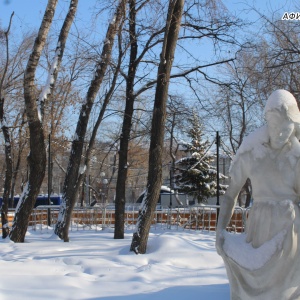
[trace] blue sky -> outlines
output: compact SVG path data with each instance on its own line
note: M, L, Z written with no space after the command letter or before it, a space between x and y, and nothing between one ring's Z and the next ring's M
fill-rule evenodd
M11 13L14 12L13 26L17 26L21 31L25 32L29 31L33 29L38 29L46 7L48 0L0 0L0 24L5 28L7 27ZM79 0L79 6L77 16L77 18L85 21L90 19L90 15L91 7L97 2L93 0ZM59 0L58 3L55 15L55 19L63 19L67 11L69 5L69 1L65 0Z
M21 34L34 30L38 30L48 0L0 0L0 24L3 29L7 28L10 16L13 11L15 12L13 23L13 29L14 35L17 32ZM300 4L296 5L300 1L292 0L223 0L223 4L231 13L236 15L240 18L254 21L259 20L259 15L249 9L254 6L261 13L270 18L274 11L279 19L286 12L300 12ZM91 11L97 0L79 0L79 5L76 23L80 31L80 27L88 28L91 24ZM63 20L69 5L69 0L59 0L55 17L56 20ZM191 52L195 52L195 56L205 60L205 51L208 53L207 58L211 57L211 52L205 44L204 50L196 48L191 50ZM97 31L106 29L107 18L103 18L100 22L104 22L105 26L97 26ZM178 85L179 93L182 93L183 86ZM186 101L193 101L189 96ZM173 85L173 88L177 89L177 85Z
M0 0L0 24L3 29L7 28L12 11L16 12L13 19L12 32L16 35L29 32L33 30L38 30L42 19L47 2L47 0ZM255 7L261 13L271 18L273 11L279 19L286 12L295 12L300 11L300 5L298 4L299 9L297 9L297 0L224 0L222 1L227 10L242 19L254 21L259 20L259 14L255 13L250 7ZM98 0L79 0L79 7L77 11L76 21L76 25L79 30L86 29L91 26L91 15L95 4ZM201 49L193 47L189 49L191 53L203 61L203 65L211 59L211 46L206 44ZM53 26L57 26L59 20L63 20L66 14L69 4L69 0L59 0L55 16L56 22ZM91 30L87 30L90 34L94 33L99 38L99 31L106 29L107 17L99 18L100 26L98 25ZM248 29L253 32L257 32L254 23L253 27ZM104 4L107 0L101 0L100 3ZM246 36L245 31L239 34ZM180 56L179 49L176 57ZM102 21L104 26L100 25Z
M0 0L0 18L2 27L6 27L9 21L10 16L13 10L15 12L14 23L22 30L27 31L34 28L37 28L43 15L47 0ZM241 0L223 0L223 4L227 7L230 12L234 12L242 18L248 18L254 20L259 17L255 13L249 12L249 8L253 6L257 8L262 14L270 15L270 11L278 11L279 16L286 12L297 11L297 5L300 12L300 5L295 4L299 1L285 0L255 0L251 1ZM90 15L91 7L95 4L96 0L80 0L78 12L80 18L85 21L90 19ZM61 12L65 12L70 2L66 0L59 0L56 16L60 16Z

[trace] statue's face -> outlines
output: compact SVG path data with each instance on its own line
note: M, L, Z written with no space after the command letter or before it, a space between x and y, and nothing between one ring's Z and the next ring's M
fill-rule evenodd
M271 145L272 148L277 149L281 149L288 141L292 134L294 130L294 125L293 121L289 120L285 112L283 111L274 111L267 112L266 117Z

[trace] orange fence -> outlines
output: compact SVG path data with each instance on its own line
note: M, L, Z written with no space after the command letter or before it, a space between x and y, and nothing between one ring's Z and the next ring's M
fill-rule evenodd
M204 205L202 206L197 206L181 208L163 209L156 210L153 217L152 224L155 228L167 228L189 230L216 231L216 223L219 207L214 205ZM98 230L109 227L113 228L115 223L115 211L113 205L108 205L101 207L93 207L75 208L72 214L70 230L89 229L93 229ZM32 211L29 223L29 229L38 230L42 230L49 229L55 225L58 217L59 206L39 206ZM231 232L243 232L245 228L245 221L248 215L249 209L244 209L240 207L236 207L227 228ZM128 205L125 211L125 227L128 229L133 229L138 221L139 210L140 206ZM10 210L8 215L9 221L10 228L14 217L14 211Z
M165 209L160 209L155 211L152 222L152 226L156 228L167 228L189 230L216 231L216 222L219 206L204 206L197 206L181 208ZM71 230L90 229L99 230L108 227L114 227L115 221L115 211L113 205L107 205L102 207L93 207L75 208L72 214L71 223ZM58 218L59 206L39 206L33 210L28 227L35 230L44 230L56 224ZM231 232L243 232L245 227L245 221L248 213L248 209L244 209L240 207L236 207L230 222L228 225L227 230ZM125 210L125 227L129 229L133 229L137 223L140 206L128 205ZM14 211L9 211L9 217L10 225L12 224Z

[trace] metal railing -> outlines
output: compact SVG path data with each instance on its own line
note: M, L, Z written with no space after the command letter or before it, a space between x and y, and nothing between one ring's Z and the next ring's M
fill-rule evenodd
M203 205L197 206L177 208L160 208L155 211L152 222L153 227L159 229L194 230L205 231L216 231L217 217L219 206L211 205ZM107 204L107 205L88 207L75 207L72 213L70 230L102 230L105 228L113 228L115 223L115 211L114 204ZM59 210L59 206L51 205L37 206L32 212L29 223L29 228L33 230L45 231L50 230L57 222ZM233 215L228 225L227 230L231 232L244 232L246 220L249 210L239 207L235 207ZM125 229L134 229L138 219L140 205L125 205ZM10 227L12 224L14 211L10 211L9 215Z

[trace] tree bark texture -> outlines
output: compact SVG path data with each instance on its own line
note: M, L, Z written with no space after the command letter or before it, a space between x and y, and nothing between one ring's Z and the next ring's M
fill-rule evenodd
M62 202L57 223L55 229L55 234L66 242L70 241L68 235L72 212L75 205L79 185L77 183L79 175L79 170L83 151L84 141L90 114L96 97L103 80L106 70L111 58L112 49L116 33L122 17L124 15L125 7L125 0L121 0L118 5L113 21L109 25L107 30L106 37L103 47L100 60L96 68L94 76L87 93L85 103L82 105L74 137L72 144L70 156L63 188Z
M19 126L19 131L18 138L19 142L17 158L14 158L15 166L13 166L13 172L11 188L10 195L9 207L13 208L14 194L15 190L15 186L19 170L20 170L21 160L21 156L27 141L25 140L22 142L21 143L22 137L21 139L22 134L22 130L24 125L25 111L25 109L22 114L22 120L20 128Z
M8 69L9 59L9 41L8 36L10 29L14 13L12 13L10 19L9 25L7 31L4 32L6 45L6 60L0 83L0 121L4 139L6 169L5 172L4 190L3 194L1 210L2 234L2 238L6 238L9 234L8 217L8 210L9 198L12 180L12 174L13 166L11 148L11 143L9 129L7 125L5 116L4 107L5 98L3 95L3 86L6 75Z
M184 0L170 0L166 28L165 36L158 69L157 82L152 120L151 135L149 154L149 166L147 188L146 194L139 214L136 232L133 235L131 246L130 250L135 252L137 254L142 254L146 253L148 239L151 223L159 197L162 180L162 159L165 121L166 117L166 105L168 94L169 81L180 27L181 18L184 4Z
M61 63L64 53L66 43L69 33L72 24L76 13L78 4L78 0L71 0L70 3L68 12L66 16L59 35L54 58L52 64L50 71L48 75L48 81L49 86L46 85L44 88L46 92L42 94L41 98L39 99L41 108L41 114L43 118L44 112L44 104L47 99L52 97L60 67Z
M30 136L30 153L28 157L29 171L29 178L26 187L21 196L15 212L15 216L11 232L10 233L10 239L15 242L24 242L25 236L27 229L30 215L33 208L40 189L40 187L44 178L46 165L46 154L44 140L44 133L43 126L38 114L36 99L35 74L38 63L52 22L57 3L57 0L49 0L46 9L44 16L27 65L24 76L24 92L25 104Z
M98 130L103 120L106 110L107 107L111 99L115 89L118 77L121 67L123 55L122 51L120 50L119 53L118 61L109 90L105 96L103 103L95 124L93 128L92 132L87 149L85 154L85 158L84 165L88 166L90 164L90 160L94 147ZM76 185L77 190L79 190L79 187L82 182L84 182L83 180L85 176L85 173L81 173L78 178ZM119 35L120 38L121 27L120 25ZM119 37L119 44L121 43L121 41ZM120 48L120 44L119 46L119 50Z
M4 99L2 100L0 104L0 120L2 124L2 130L4 138L5 146L5 157L6 167L5 174L4 189L2 201L1 211L2 233L2 238L6 238L9 234L8 217L8 206L12 180L12 175L13 165L12 160L11 145L9 129L8 128L3 121L4 113L3 107Z
M13 166L11 148L11 143L9 129L5 121L4 109L3 104L4 106L4 98L2 98L0 102L0 119L5 145L5 157L6 167L5 174L4 189L2 201L1 211L2 233L2 238L6 238L9 234L8 218L8 214L9 198L12 184Z
M122 130L120 140L118 174L116 188L115 211L115 222L114 239L124 239L125 206L126 183L128 170L128 152L131 128L132 126L132 119L134 108L134 103L135 99L134 92L134 82L137 66L136 57L137 59L137 49L138 47L136 35L136 0L129 0L129 27L130 49L130 57L126 82L126 102L123 120Z

